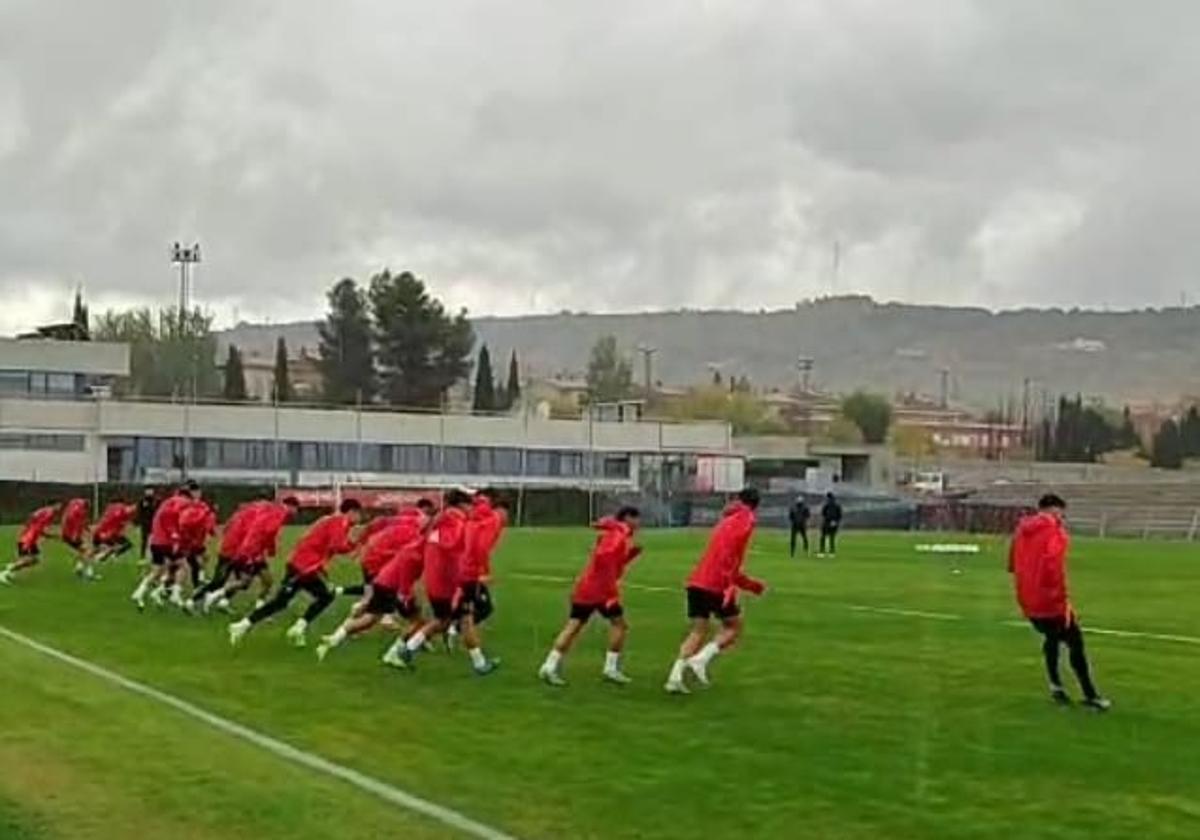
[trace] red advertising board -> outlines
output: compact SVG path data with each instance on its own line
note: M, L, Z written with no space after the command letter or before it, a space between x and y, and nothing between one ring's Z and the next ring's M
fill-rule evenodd
M411 489L343 487L340 491L340 499L352 498L358 500L365 508L373 510L394 509L413 504L422 498L427 498L440 505L442 497L442 491L434 489ZM298 500L302 508L332 508L337 505L338 495L333 488L279 488L276 493L276 498L280 500L291 496Z

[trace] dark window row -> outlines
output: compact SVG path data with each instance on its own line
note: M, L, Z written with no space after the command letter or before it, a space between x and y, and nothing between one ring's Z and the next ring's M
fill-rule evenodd
M80 452L85 449L85 439L83 435L34 433L20 433L6 432L0 434L0 449L7 450L25 450L48 451Z

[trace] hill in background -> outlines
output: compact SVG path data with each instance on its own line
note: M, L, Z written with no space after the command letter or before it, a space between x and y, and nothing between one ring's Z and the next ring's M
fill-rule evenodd
M1033 393L1080 393L1099 396L1115 403L1137 400L1170 400L1200 392L1200 307L1118 312L1043 310L992 312L982 309L878 303L866 297L840 297L798 304L794 309L768 312L688 311L606 315L570 314L475 319L478 338L488 343L496 359L516 349L526 375L545 376L583 372L592 343L611 333L631 355L640 342L656 347L654 379L673 385L707 382L713 377L710 365L720 365L725 375L747 375L757 387L790 387L798 381L797 356L814 358L813 383L826 390L843 391L863 386L891 394L899 391L938 394L942 368L949 370L950 397L981 408L995 407L1001 399L1019 399L1026 376L1033 380ZM284 335L293 351L318 346L315 322L273 325L242 324L220 334L220 340L265 355L271 353L277 335Z

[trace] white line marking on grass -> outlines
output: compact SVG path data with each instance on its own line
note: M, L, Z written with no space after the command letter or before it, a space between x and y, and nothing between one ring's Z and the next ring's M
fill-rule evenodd
M839 602L826 602L855 612L917 618L942 621L965 621L965 616L954 614ZM1108 628L1084 627L1085 634L1107 635L1115 637L1200 645L1200 637L1139 631L1120 630ZM516 573L513 577L529 580L558 583L570 583L574 580L568 577ZM655 592L671 592L682 591L673 588L635 584L625 584L625 588ZM1006 620L998 624L1011 627L1028 628L1028 621ZM805 593L789 590L769 590L780 594L797 597L804 597Z
M958 621L965 620L963 616L953 614L894 608L855 604L846 604L845 606L852 611L920 618L944 621Z
M511 836L476 821L455 811L424 799L352 769L335 763L207 711L184 700L38 642L21 634L0 626L0 636L18 644L136 694L155 701L232 736L254 745L282 759L343 781L401 808L423 815L472 837L488 840L516 840Z

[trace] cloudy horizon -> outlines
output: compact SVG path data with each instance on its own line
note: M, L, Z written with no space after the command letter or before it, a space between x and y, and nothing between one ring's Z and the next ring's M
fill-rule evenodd
M181 5L135 0L84 5L52 0L0 0L0 290L0 333L68 314L71 291L81 283L93 308L173 302L177 290L166 247L175 238L203 243L195 295L220 321L319 318L326 289L340 276L367 277L382 266L418 273L449 304L479 314L725 307L774 309L825 294L865 293L881 299L1008 308L1029 305L1137 308L1197 299L1192 277L1200 246L1189 225L1200 209L1200 173L1191 161L1200 125L1189 102L1200 76L1200 58L1189 43L1200 6L1176 0L1149 3L824 0L803 4L747 0L586 3L578 0L527 0L519 5L457 0L437 4L240 0Z

